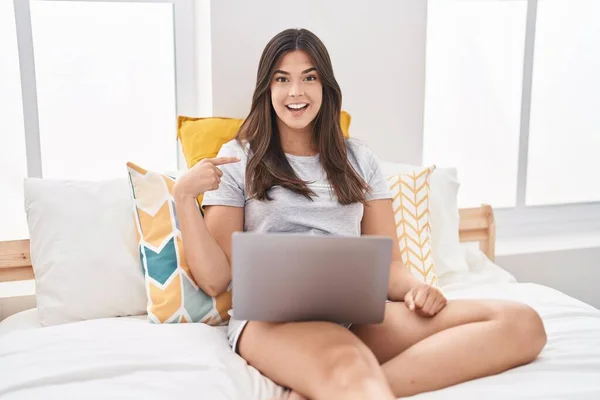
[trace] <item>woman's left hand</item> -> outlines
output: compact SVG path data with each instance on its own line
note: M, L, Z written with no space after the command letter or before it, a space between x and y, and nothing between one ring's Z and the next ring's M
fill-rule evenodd
M424 283L420 283L414 287L405 295L404 299L405 303L410 310L413 311L422 316L431 317L440 312L447 305L447 300L441 291L437 288Z

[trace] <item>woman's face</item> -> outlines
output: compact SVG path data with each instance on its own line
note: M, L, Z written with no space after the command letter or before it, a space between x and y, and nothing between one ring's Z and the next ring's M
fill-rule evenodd
M272 79L270 86L272 104L279 120L292 129L302 130L309 126L315 118L319 111L322 103L322 86L318 72L312 63L308 54L300 50L295 50L284 55L277 67Z

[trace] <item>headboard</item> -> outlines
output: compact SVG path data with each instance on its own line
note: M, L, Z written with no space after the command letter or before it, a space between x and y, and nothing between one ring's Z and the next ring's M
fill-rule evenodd
M465 208L459 210L460 219L459 224L459 238L461 243L470 242L478 242L480 250L491 260L495 262L495 233L496 233L494 216L492 207L488 205L482 205L481 207L473 208Z
M33 279L34 275L31 265L29 246L29 240L17 240L15 241L8 241L0 242L0 282L9 281L15 281Z
M460 209L459 236L461 242L478 242L481 250L493 261L495 256L495 226L492 207L488 205L484 205L480 207ZM0 282L26 280L34 278L33 267L32 269L29 246L29 240L17 240L0 242Z

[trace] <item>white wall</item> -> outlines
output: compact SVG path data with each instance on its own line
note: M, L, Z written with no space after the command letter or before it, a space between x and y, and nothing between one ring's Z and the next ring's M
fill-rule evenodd
M355 1L339 0L307 0L300 2L269 0L219 0L210 2L212 40L210 50L205 46L200 50L212 52L212 111L215 116L246 117L255 83L258 61L265 45L276 33L288 28L307 28L320 37L329 50L335 73L343 93L343 108L352 115L351 135L365 141L383 160L420 163L422 151L425 59L426 1L404 0ZM201 8L206 9L205 0Z
M597 286L598 282L600 263L600 246L586 248L555 251L537 252L524 254L506 255L499 256L495 259L497 264L511 273L520 282L532 282L552 287L600 309L600 293Z

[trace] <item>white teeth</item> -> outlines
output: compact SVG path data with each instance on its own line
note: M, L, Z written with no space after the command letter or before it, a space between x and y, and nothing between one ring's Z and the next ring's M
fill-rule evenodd
M287 105L288 108L295 109L299 109L303 108L308 105L306 103L302 103L300 104L291 104Z

